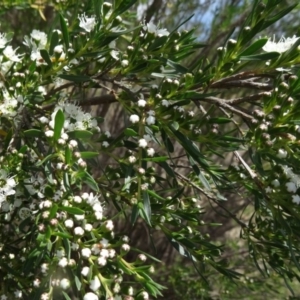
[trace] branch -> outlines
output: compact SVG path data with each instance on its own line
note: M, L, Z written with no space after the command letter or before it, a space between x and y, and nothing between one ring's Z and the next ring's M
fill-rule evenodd
M210 88L225 88L227 89L239 87L247 88L251 88L261 90L269 91L273 89L274 88L273 85L265 83L255 82L247 80L234 80L236 81L224 82L216 82L211 85Z
M226 100L220 98L214 97L210 96L212 97L199 98L198 101L202 100L202 101L210 103L215 104L220 107L222 107L229 110L234 113L241 116L242 117L252 120L253 118L252 116L236 108L235 108L228 104Z
M209 199L213 201L215 203L221 208L233 219L243 228L247 228L247 225L239 219L233 214L217 200L212 196L207 193L201 188L197 185L188 179L188 178L181 174L175 171L174 171L177 176L188 183L203 194Z
M259 73L251 71L245 71L247 72L242 72L219 80L213 83L214 84L219 83L223 83L235 80L247 79L252 78L252 79L257 78L274 78L274 75L269 74Z

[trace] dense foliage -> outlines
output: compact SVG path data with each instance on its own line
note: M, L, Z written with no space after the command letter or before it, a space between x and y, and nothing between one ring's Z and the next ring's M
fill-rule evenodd
M292 292L290 281L299 280L300 190L300 154L299 150L300 116L299 38L295 35L290 37L265 37L260 34L291 12L297 4L280 8L281 0L253 1L247 16L232 37L232 31L221 47L210 49L216 59L194 54L210 46L198 41L193 30L182 29L191 18L168 30L148 19L137 22L131 8L139 3L132 0L107 2L95 1L61 1L49 6L15 3L13 13L16 17L20 10L29 9L35 18L52 20L45 28L33 25L10 32L0 31L0 182L1 224L0 299L148 299L165 294L165 284L189 282L193 288L187 289L190 299L213 298L213 275L221 274L226 294L230 294L229 282L241 280L259 285L252 267L237 268L235 253L243 257L242 261L252 264L262 276L280 276ZM152 250L157 246L157 236L162 236L184 259L190 262L198 276L196 280L186 279L184 265L178 274L166 274L164 281L155 272L154 266L163 271L154 251L144 249L131 234L137 227L150 242ZM234 246L225 240L214 240L208 232L222 226L223 220L231 220L239 229L239 239ZM106 118L105 108L101 115L93 114L93 106L110 107L121 114ZM11 8L11 2L2 6L3 15ZM177 285L181 298L184 288ZM211 212L215 212L214 218L205 217ZM9 29L8 24L2 24L3 29Z

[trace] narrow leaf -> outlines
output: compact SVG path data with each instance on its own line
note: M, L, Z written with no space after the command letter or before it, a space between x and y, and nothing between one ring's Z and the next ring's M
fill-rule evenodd
M65 20L63 16L60 13L59 17L60 15L60 22L63 38L66 48L67 50L69 47L69 35L67 25Z
M64 124L64 120L65 120L63 112L59 109L56 114L55 116L54 123L54 135L53 137L56 142L59 138L60 138L62 129Z

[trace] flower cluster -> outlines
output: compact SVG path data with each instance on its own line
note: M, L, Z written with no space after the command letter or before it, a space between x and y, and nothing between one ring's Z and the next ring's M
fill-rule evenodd
M290 38L291 37L286 38L282 36L278 42L275 42L275 38L274 36L272 41L270 38L269 38L266 44L264 45L263 50L266 52L277 52L282 53L290 49L293 45L298 39L300 37L296 37L294 34L294 36Z

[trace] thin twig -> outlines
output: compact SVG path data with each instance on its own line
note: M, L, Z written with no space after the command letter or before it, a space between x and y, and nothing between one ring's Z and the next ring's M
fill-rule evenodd
M229 110L234 113L241 116L242 117L252 120L253 118L252 116L228 104L226 100L220 98L214 97L210 96L212 97L205 97L197 99L205 102L211 103Z
M221 208L233 219L243 228L247 228L247 225L239 219L233 214L217 200L212 196L207 193L201 188L197 185L188 179L188 178L181 174L175 171L174 171L176 175L182 179L187 182L192 186L203 194L209 199L213 201L215 203Z
M272 84L263 83L259 82L255 82L246 80L235 80L237 81L224 82L216 83L218 82L213 83L210 87L211 88L222 88L226 89L235 88L239 87L256 89L261 90L269 91L273 89L274 88Z

